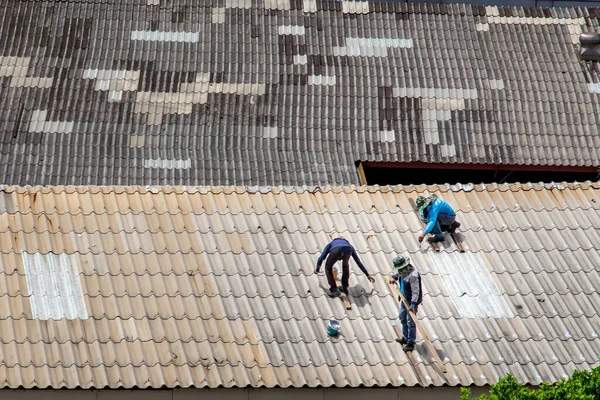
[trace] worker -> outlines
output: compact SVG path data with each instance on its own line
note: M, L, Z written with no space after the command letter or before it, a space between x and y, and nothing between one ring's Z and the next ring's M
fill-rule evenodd
M420 244L427 234L433 235L427 239L429 243L445 242L445 237L443 232L448 232L452 235L461 224L456 220L456 213L449 204L433 195L429 197L419 196L416 201L416 206L422 220L427 224L423 233L417 238Z
M403 345L403 351L408 352L413 351L416 339L416 325L408 311L412 311L416 315L420 304L422 303L422 289L421 276L411 263L409 258L401 256L392 259L392 273L389 283L397 283L403 296L409 304L408 310L402 300L400 306L399 317L402 327L402 331L403 337L396 340Z
M369 281L373 283L376 280L370 276L361 260L359 258L353 246L343 237L339 237L332 240L323 250L317 262L315 273L318 274L323 261L327 258L325 265L325 271L330 289L328 294L331 298L340 296L340 291L348 295L349 269L349 258L352 257L362 271L367 277ZM338 260L342 260L342 286L338 288L333 273L333 266Z

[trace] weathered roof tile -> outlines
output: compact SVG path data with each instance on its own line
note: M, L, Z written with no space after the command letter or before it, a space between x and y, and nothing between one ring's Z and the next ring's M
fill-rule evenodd
M581 68L573 40L590 10L573 8L563 10L481 6L318 1L312 2L284 1L263 2L214 2L214 7L177 0L165 4L138 2L121 6L113 2L33 2L0 6L0 17L12 31L0 38L0 74L9 86L0 106L8 116L0 128L0 151L5 154L0 182L19 184L329 184L359 183L353 162L360 160L557 165L600 165L595 135L597 94L589 92L589 85L600 81L598 74ZM398 106L376 107L377 88L390 86L396 95L388 102ZM271 157L289 149L300 152L293 169L285 157ZM582 140L560 142L566 122L570 124L570 134ZM476 111L486 116L462 125L466 114ZM316 151L325 155L318 172L313 168ZM464 104L456 102L462 92L473 95ZM98 140L100 134L108 132L118 140ZM270 164L252 164L248 160L270 159ZM212 154L210 166L203 161L207 149ZM259 146L247 145L258 138L266 138ZM451 117L436 115L450 107ZM428 90L440 101L428 102ZM32 157L22 157L24 144ZM225 145L229 153L212 151ZM536 40L523 41L523 32ZM518 147L525 139L530 148ZM37 167L42 158L46 167ZM178 139L166 140L170 133ZM346 133L357 134L346 140Z
M480 385L494 383L508 371L530 384L557 380L574 370L595 367L600 346L597 290L600 237L594 228L600 204L598 184L560 184L289 188L193 187L3 187L0 196L0 286L6 300L0 303L0 347L5 360L1 366L7 387L56 387L295 386ZM415 367L394 342L398 306L385 277L391 257L407 252L423 276L425 301L419 312L420 320L449 371L443 378L436 370L430 355L419 342ZM311 272L320 250L334 232L350 239L377 282L372 285L360 274L353 275L350 294L354 309L345 311L340 302L324 296L324 280ZM459 254L450 238L439 254L418 245L415 239L421 225L407 201L422 193L436 193L456 208L469 251ZM340 321L344 335L332 340L324 329L330 317Z

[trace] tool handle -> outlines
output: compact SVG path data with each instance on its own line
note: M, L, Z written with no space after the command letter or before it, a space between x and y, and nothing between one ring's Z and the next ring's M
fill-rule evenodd
M422 327L418 319L416 314L412 311L410 311L410 305L402 293L396 288L397 291L401 300L415 324L415 325L423 338L426 345L429 350L432 354L436 363L437 363L439 368L445 373L446 369L436 350L425 331Z

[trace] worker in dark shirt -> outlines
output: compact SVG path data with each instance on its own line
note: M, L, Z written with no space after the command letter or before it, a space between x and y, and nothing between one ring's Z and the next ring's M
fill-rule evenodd
M349 260L351 256L365 275L366 275L370 282L374 282L376 280L369 275L364 265L359 258L353 246L345 238L339 237L330 242L323 250L317 262L315 273L319 273L320 268L324 260L327 258L325 265L325 271L330 288L329 297L336 297L340 295L340 290L348 295L349 269ZM333 266L338 260L342 260L342 286L338 289L333 273Z
M409 304L408 310L402 301L399 313L399 317L402 327L403 337L396 340L401 343L405 352L413 351L416 338L416 325L408 311L413 311L416 315L423 296L422 291L421 276L410 262L410 258L401 256L393 259L392 264L392 274L390 278L390 283L397 283L402 294Z

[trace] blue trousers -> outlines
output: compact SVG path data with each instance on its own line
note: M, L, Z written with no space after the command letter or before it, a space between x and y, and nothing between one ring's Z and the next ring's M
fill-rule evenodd
M403 337L407 342L407 344L414 344L416 340L416 326L413 320L404 305L404 303L402 303L400 308L399 317L402 327ZM413 306L415 314L417 313L418 306Z
M443 237L443 232L447 231L455 220L457 215L451 215L443 213L438 213L436 222L430 233L434 235L437 239ZM426 223L428 223L428 220L421 219Z

